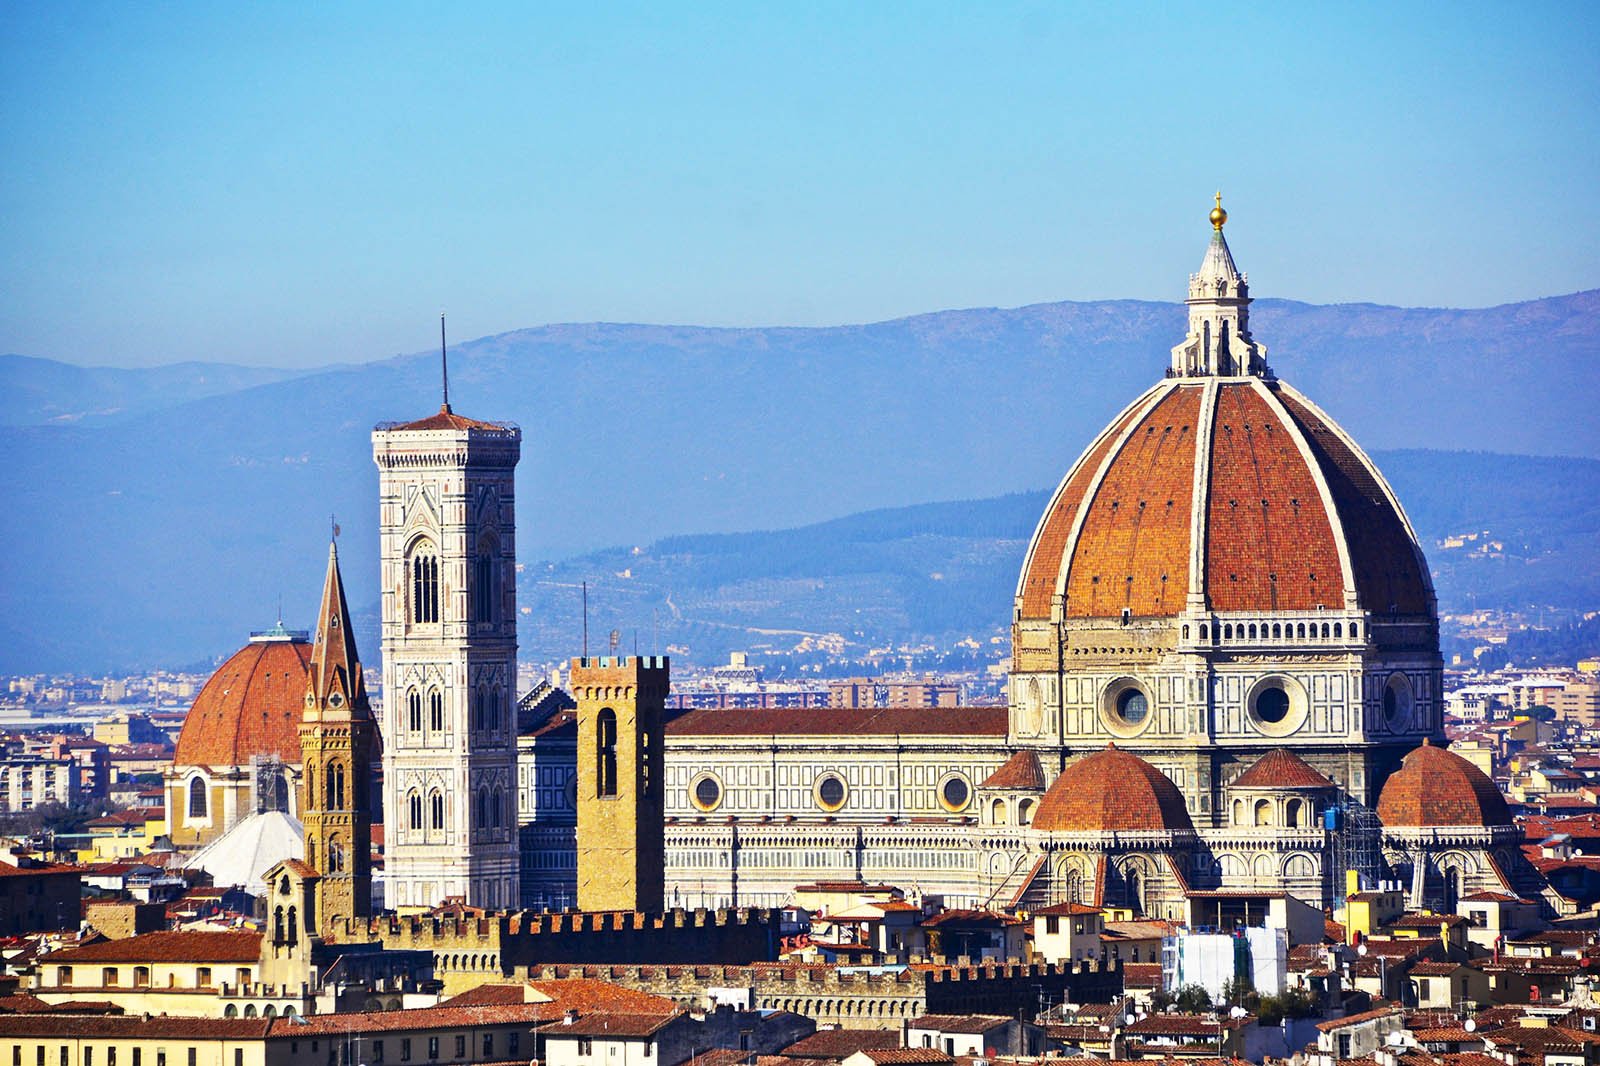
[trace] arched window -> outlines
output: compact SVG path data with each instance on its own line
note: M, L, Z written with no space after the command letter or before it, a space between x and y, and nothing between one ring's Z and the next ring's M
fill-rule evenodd
M490 689L488 700L489 730L498 732L502 727L502 695L500 687L496 686Z
M1291 799L1286 806L1286 815L1285 822L1287 826L1294 828L1305 828L1304 811L1304 802L1298 799Z
M297 942L299 937L297 907L291 905L288 909L288 941L291 943Z
M1342 631L1343 630L1342 623L1334 623L1333 628L1333 636L1337 639L1342 639L1343 634Z
M345 849L341 842L336 838L329 841L328 852L328 873L342 872L345 868Z
M613 797L617 795L617 724L615 712L610 707L602 710L597 721L596 740L597 746L596 761L597 797Z
M421 694L414 688L407 692L408 727L411 732L420 733L423 728L422 699Z
M498 546L492 538L487 538L479 543L477 556L474 561L473 599L474 603L474 621L482 623L494 623L497 619L497 609L500 590L496 581L495 557L498 553Z
M442 692L434 688L429 694L429 727L432 732L439 733L444 731L444 713Z
M489 808L490 799L488 789L480 788L477 795L477 810L476 827L480 829L487 827L490 821Z
M436 790L430 795L431 817L431 828L437 830L443 830L445 825L445 809L444 796Z
M198 819L206 817L208 808L206 783L202 778L196 777L190 780L188 791L188 817Z
M439 573L439 561L432 544L423 540L417 544L409 561L413 623L437 623L440 619Z
M285 941L286 928L285 921L285 912L283 907L279 906L274 910L273 939L273 943L281 943Z
M479 687L472 692L471 727L473 731L481 731L484 727L484 707L485 693L483 688Z
M497 787L494 792L492 811L492 826L499 829L503 823L509 824L510 818L510 812L504 791Z
M1263 799L1256 802L1254 808L1254 825L1259 826L1267 826L1272 824L1271 805L1268 800Z
M408 797L409 817L409 828L414 831L420 831L425 828L423 816L422 801L421 795L414 790Z
M326 770L326 810L341 811L346 809L345 798L345 771L341 762L333 762Z

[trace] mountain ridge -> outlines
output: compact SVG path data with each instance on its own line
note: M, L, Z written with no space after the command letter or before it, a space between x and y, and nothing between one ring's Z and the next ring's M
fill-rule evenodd
M518 477L520 559L566 559L607 543L649 544L675 532L799 527L817 518L953 498L984 499L1055 483L1097 431L1162 373L1185 328L1183 305L1153 301L1078 301L1005 309L943 311L859 326L766 328L575 324L510 331L452 346L451 392L457 411L519 422L525 435ZM191 661L233 646L235 634L267 623L281 593L291 615L316 593L303 571L337 513L353 602L369 602L376 589L376 479L368 443L373 424L429 413L439 393L437 350L322 368L102 420L2 426L0 533L13 548L0 556L0 670L71 668L74 664ZM1572 295L1471 310L1369 309L1258 299L1252 327L1278 373L1329 411L1369 452L1411 447L1600 456L1600 426L1591 414L1600 341L1600 289Z

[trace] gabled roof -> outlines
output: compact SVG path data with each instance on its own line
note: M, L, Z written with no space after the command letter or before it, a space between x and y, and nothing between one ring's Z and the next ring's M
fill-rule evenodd
M894 1030L840 1028L831 1030L820 1030L783 1049L780 1053L784 1058L839 1061L862 1050L899 1047L899 1032Z
M1327 789L1335 787L1331 781L1289 750L1282 748L1273 748L1260 758L1232 782L1231 787L1257 789Z
M980 784L979 788L990 789L1030 790L1043 791L1046 786L1044 774L1037 755L1034 751L1025 749L1014 754L1000 767Z
M119 939L111 939L51 953L48 957L50 963L122 962L127 963L169 962L253 962L259 959L262 933L250 931L160 931Z

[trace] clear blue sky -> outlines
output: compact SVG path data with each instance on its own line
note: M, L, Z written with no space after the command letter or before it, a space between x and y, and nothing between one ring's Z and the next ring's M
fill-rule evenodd
M732 324L836 324L956 307L1115 297L1177 299L1202 256L1211 192L1220 185L1232 217L1228 235L1259 296L1476 307L1600 286L1600 3L1292 5L726 4L613 6L537 4L5 4L0 18L0 351L128 367L190 359L298 366L363 360L427 348L440 307L460 339L552 321L612 320Z

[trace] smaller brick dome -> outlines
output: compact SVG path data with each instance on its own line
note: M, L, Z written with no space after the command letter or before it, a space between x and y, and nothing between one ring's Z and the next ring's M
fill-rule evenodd
M174 765L219 767L249 764L252 755L276 756L288 764L301 762L299 731L308 681L308 665L313 646L301 636L281 629L253 639L221 665L202 688L186 716L174 752Z
M1032 824L1038 830L1067 832L1194 831L1183 794L1169 778L1149 763L1113 745L1082 758L1067 767L1041 800Z
M1513 820L1504 798L1492 780L1470 761L1443 748L1425 743L1406 756L1401 766L1384 784L1377 807L1377 815L1386 827L1442 827L1451 826L1488 827L1513 825Z
M1335 787L1331 781L1292 752L1281 747L1270 750L1239 776L1230 787L1244 789L1285 790L1308 789L1329 789Z

